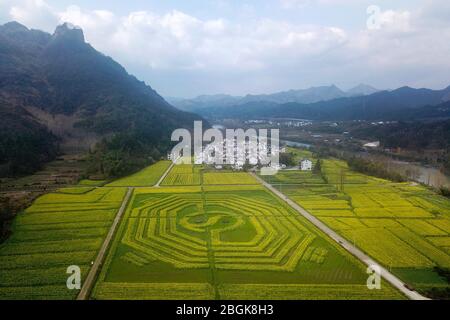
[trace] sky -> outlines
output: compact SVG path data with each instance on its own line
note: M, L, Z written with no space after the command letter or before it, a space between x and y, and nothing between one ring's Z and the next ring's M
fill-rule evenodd
M52 33L58 24L69 22L82 28L87 41L98 50L118 61L132 74L149 84L163 96L188 98L203 94L215 94L222 93L236 95L257 94L334 84L346 90L363 82L383 90L405 86L441 89L450 86L450 0L205 0L99 0L95 1L51 0L0 0L0 24L15 20L30 28L39 29Z

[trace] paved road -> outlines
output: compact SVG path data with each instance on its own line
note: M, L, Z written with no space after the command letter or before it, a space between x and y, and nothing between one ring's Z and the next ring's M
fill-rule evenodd
M131 196L134 189L130 187L125 197L109 231L91 268L89 272L77 297L77 300L84 300L88 299L93 286L99 271L100 267L102 266L106 256L107 251L113 238L117 228L121 220Z
M166 177L172 169L175 164L175 162L172 162L172 163L166 171L161 177L157 183L154 187L160 187L160 185L162 182Z
M328 227L318 219L290 199L271 185L266 182L254 173L251 174L268 189L288 204L323 232L325 233L345 249L368 266L373 266L375 265L380 267L382 277L396 288L398 289L410 299L413 300L430 300L417 292L411 290L406 287L406 284L386 269L384 268L367 255L353 245L334 231Z
M128 191L117 214L109 231L95 260L89 272L77 297L77 300L84 300L88 299L93 286L97 276L100 268L105 260L107 251L113 238L117 228L125 212L128 203L132 194L134 187L128 187ZM162 182L174 166L174 162L170 166L162 176L154 187L159 187ZM104 188L102 186L97 188Z

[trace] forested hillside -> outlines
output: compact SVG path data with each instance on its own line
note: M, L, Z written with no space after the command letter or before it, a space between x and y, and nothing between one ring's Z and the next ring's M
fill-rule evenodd
M67 24L59 26L53 35L30 29L13 21L0 27L0 145L0 174L4 176L29 173L60 152L71 153L90 152L93 165L91 169L109 176L119 176L135 170L161 157L169 149L171 132L176 128L184 127L189 128L199 116L177 110L169 104L149 86L128 74L124 68L112 59L95 50L92 46L85 42L82 30Z

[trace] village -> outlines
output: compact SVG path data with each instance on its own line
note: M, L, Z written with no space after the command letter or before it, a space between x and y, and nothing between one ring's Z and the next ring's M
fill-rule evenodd
M268 158L277 160L270 162L270 167L275 170L296 169L303 171L312 171L313 167L313 163L311 159L304 158L293 166L288 166L279 162L279 153L287 153L286 147L272 149L270 145L264 142L257 142L257 139L247 141L243 144L239 144L236 139L226 139L219 145L212 143L205 146L202 151L194 155L195 164L203 164L213 166L217 170L222 170L229 167L236 171L246 170L251 171L255 171L263 165L268 165Z

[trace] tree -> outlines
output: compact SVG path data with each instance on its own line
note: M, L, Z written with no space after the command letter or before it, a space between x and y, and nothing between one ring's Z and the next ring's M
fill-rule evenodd
M441 194L446 197L449 198L450 198L450 188L449 188L442 186L440 189Z
M322 171L322 160L319 158L316 163L313 169L313 173L318 174L320 174Z
M295 157L293 153L280 153L280 155L279 159L280 163L285 165L288 166L293 166L297 165L295 161Z

